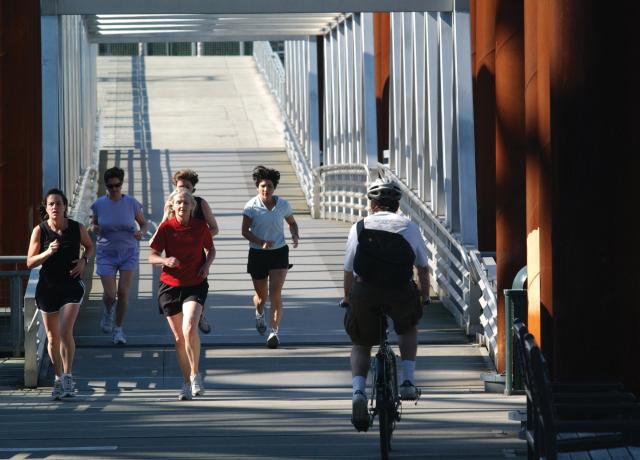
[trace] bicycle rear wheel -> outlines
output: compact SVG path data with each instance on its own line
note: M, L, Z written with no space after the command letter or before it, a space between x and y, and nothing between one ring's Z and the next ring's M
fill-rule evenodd
M391 438L394 424L395 416L394 412L395 404L393 392L393 380L391 372L394 367L387 357L380 353L376 357L376 369L377 373L376 378L376 404L379 426L381 460L387 460L389 457L389 453L391 449Z

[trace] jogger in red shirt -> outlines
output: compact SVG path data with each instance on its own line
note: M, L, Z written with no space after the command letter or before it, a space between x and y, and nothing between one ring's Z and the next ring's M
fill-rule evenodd
M207 278L210 266L215 258L215 249L208 227L204 221L191 218L196 203L193 197L185 188L178 188L170 195L165 207L171 217L160 225L151 243L150 263L162 266L158 294L159 310L166 316L175 339L177 357L183 376L184 382L179 396L179 400L187 400L205 393L199 369L200 343L197 326L208 292Z

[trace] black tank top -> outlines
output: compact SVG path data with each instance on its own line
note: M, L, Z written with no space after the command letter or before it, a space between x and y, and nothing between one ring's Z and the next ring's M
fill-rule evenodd
M69 278L69 273L74 265L73 261L78 260L80 253L80 232L78 222L68 218L68 225L61 235L53 231L49 226L47 221L41 223L39 226L41 230L40 235L40 247L41 253L47 250L52 242L57 239L61 241L61 245L56 253L55 253L44 262L40 271L40 279L45 279L51 281Z
M195 202L196 200L196 205L195 209L193 213L193 218L199 219L204 221L205 219L201 204L202 198L200 197L194 196Z

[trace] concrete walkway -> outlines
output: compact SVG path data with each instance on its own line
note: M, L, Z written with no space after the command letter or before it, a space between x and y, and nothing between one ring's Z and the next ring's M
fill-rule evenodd
M100 280L94 277L89 299L83 307L76 329L78 348L74 372L80 394L63 402L49 403L50 388L0 391L0 458L223 458L227 459L378 458L377 423L369 433L355 433L350 424L349 341L342 328L342 312L336 305L341 295L343 253L348 224L311 219L283 148L276 108L249 58L146 58L144 65L130 58L100 59L100 96L104 125L102 168L118 164L126 170L126 192L140 200L151 221L158 224L173 172L188 166L201 174L196 193L209 200L222 231L215 240L217 255L209 281L211 288L206 304L207 315L215 331L203 337L202 367L205 373L206 395L189 402L176 401L180 378L166 320L158 313L155 294L159 271L147 264L147 243L143 244L139 274L132 287L125 329L129 344L118 348L97 327L102 308ZM393 458L511 458L524 456L524 443L516 438L519 424L508 421L508 411L523 408L523 398L484 393L479 376L492 368L481 347L469 342L443 307L437 303L425 311L421 324L417 379L424 392L419 404L403 404L403 416L395 435ZM269 351L254 328L251 282L246 272L247 242L239 235L243 204L256 193L249 174L257 163L280 169L283 179L277 193L293 202L300 228L301 244L290 252L293 265L284 288L285 309L281 329L282 347Z

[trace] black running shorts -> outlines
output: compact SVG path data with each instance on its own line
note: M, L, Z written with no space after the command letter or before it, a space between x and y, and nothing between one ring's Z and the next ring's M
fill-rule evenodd
M251 274L252 279L259 280L267 278L270 270L279 269L288 269L292 267L289 263L289 247L286 245L282 247L274 250L266 250L250 248L248 257L247 272Z
M184 302L191 301L195 301L204 307L208 292L209 286L206 280L199 284L192 286L172 286L162 282L159 283L158 296L159 311L166 316L173 316L182 312L182 306Z
M82 303L85 291L84 284L80 278L69 278L58 281L39 281L36 287L36 304L38 309L46 313L57 313L65 304L78 304Z

